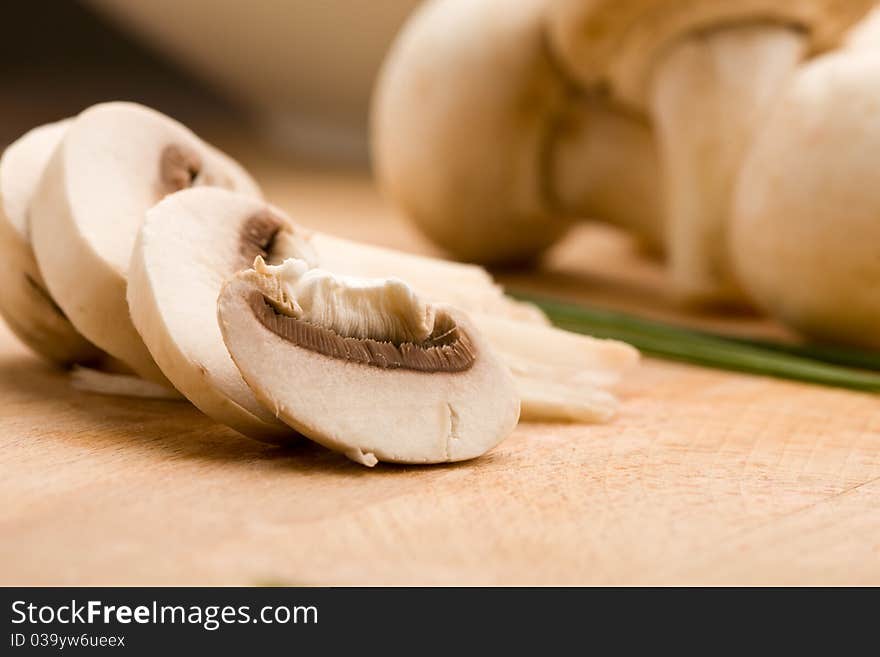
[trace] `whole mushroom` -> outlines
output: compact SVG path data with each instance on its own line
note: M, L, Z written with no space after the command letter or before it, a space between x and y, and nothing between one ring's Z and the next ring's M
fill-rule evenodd
M742 169L733 212L731 251L737 274L750 294L770 313L805 334L817 339L880 348L880 187L876 182L880 157L880 52L843 51L822 57L804 67L786 89L777 107L761 128Z
M661 235L657 165L653 137L645 121L619 109L600 94L587 94L559 64L550 48L547 30L548 0L432 0L415 13L402 32L385 63L375 95L373 111L373 154L378 177L385 190L429 237L460 259L492 264L527 261L556 241L576 218L601 218L631 229L652 246L659 246Z
M873 0L582 0L556 0L551 17L552 46L559 52L561 65L577 77L584 88L606 88L613 99L649 117L657 133L666 208L666 242L673 285L684 299L697 301L737 301L740 297L727 253L727 237L731 200L737 176L757 125L775 103L782 88L805 58L838 45L846 32L876 4Z

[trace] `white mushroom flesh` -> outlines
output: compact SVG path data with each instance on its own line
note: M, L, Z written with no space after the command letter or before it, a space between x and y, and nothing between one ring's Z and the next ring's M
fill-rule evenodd
M425 298L451 304L466 310L497 352L510 367L521 393L523 419L549 421L607 421L617 409L617 400L606 389L616 384L621 375L638 361L638 352L628 345L613 340L597 340L551 327L542 313L529 304L515 302L504 295L501 289L483 268L446 262L355 243L319 233L304 236L283 228L275 238L271 255L277 259L302 254L310 265L351 277L399 277Z
M411 287L401 280L395 278L373 279L335 274L322 269L311 268L306 261L291 258L276 266L267 265L259 255L254 264L255 271L277 284L279 288L273 298L278 300L276 309L285 314L315 325L330 329L338 334L391 342L424 342L434 329L434 308L418 297Z
M96 362L105 355L78 333L48 291L35 259L30 239L29 206L47 163L67 129L69 120L34 128L7 148L0 159L0 258L4 264L0 268L0 313L16 335L32 349L52 362L64 365L80 362Z
M618 401L608 389L617 384L623 375L635 367L639 360L638 351L625 343L612 340L601 340L551 327L538 326L480 313L472 314L473 321L511 370L522 399L522 419L529 421L605 422L614 416L619 406Z
M546 318L532 306L509 301L483 268L432 259L361 244L313 232L297 226L279 210L253 198L218 189L196 188L170 195L148 212L131 260L128 295L133 321L163 372L186 397L208 415L248 435L273 441L289 439L291 432L257 401L228 354L216 321L216 304L221 285L239 270L249 267L259 254L272 266L293 257L342 277L401 279L422 299L453 304L466 310L515 373L523 394L523 409L533 418L530 391L535 381L570 380L576 372L580 386L567 391L559 406L566 406L557 419L571 420L570 399L580 395L592 407L593 390L609 386L635 360L635 351L619 343L596 341L548 327ZM540 395L541 409L548 408L546 392ZM546 410L540 411L541 419L551 419ZM194 251L192 244L204 246Z
M168 385L132 324L126 299L126 282L131 252L146 210L170 192L192 185L214 185L227 187L258 196L256 184L238 164L207 145L179 123L153 110L129 103L107 103L90 108L71 121L66 134L49 161L31 205L31 232L36 258L51 295L81 334L149 380Z
M309 271L301 260L239 273L222 289L218 304L218 317L224 340L239 370L257 398L300 433L369 467L379 461L410 463L436 463L471 459L484 453L504 439L515 427L519 414L519 398L509 374L465 314L442 305L426 304L398 281L356 279L322 271ZM409 340L425 330L430 331L422 341ZM321 308L316 314L304 308Z

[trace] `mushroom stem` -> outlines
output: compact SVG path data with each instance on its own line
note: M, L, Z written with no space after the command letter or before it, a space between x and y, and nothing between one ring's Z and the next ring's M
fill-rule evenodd
M685 300L700 302L709 300L735 302L742 298L732 275L727 252L727 236L732 196L738 173L757 123L778 96L784 84L804 57L807 46L806 37L796 29L774 24L749 24L722 28L688 37L672 47L658 65L652 83L650 105L658 136L665 188L667 245L673 286Z
M651 128L645 121L600 99L581 96L568 105L563 115L557 119L548 179L553 187L548 191L558 206L559 213L579 218L600 219L631 232L653 251L662 251L663 235L659 165L656 144Z

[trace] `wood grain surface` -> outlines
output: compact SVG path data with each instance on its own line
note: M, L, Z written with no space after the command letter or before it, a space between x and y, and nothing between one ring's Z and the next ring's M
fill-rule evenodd
M39 362L0 328L0 584L242 584L340 585L373 584L880 584L880 397L708 370L648 359L622 386L623 410L616 422L602 426L522 424L511 438L481 460L452 466L364 468L308 443L280 449L256 443L210 421L185 403L116 399L73 391L64 375ZM684 316L662 293L662 271L619 236L596 228L583 228L553 252L539 272L507 274L502 278L513 285L747 334L779 334L781 329L754 317ZM384 204L364 174L300 169L264 156L244 155L270 198L304 224L371 242L430 253L430 248Z

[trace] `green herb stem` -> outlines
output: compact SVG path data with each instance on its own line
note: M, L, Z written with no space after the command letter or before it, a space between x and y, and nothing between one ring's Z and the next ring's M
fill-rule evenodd
M880 355L851 349L808 345L789 345L771 341L732 337L676 326L623 313L586 307L522 293L512 293L515 298L533 303L542 309L554 324L564 329L597 337L622 340L651 355L703 366L863 391L880 392L880 374L854 368L880 369Z

